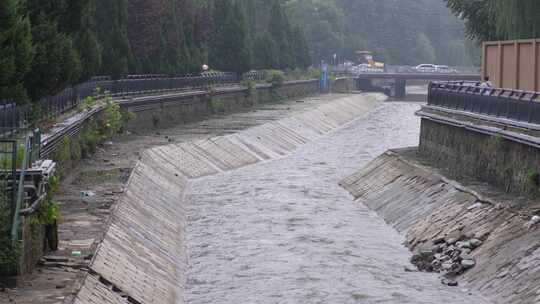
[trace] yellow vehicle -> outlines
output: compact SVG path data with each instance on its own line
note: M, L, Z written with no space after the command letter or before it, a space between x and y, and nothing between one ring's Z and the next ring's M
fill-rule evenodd
M385 64L381 62L377 62L375 61L373 56L373 52L369 51L357 51L356 53L358 56L360 65L361 64L366 64L370 67L368 68L379 69L385 69Z

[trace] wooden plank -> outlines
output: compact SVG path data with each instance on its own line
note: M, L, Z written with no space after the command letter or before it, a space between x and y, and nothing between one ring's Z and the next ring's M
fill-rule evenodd
M534 84L534 91L539 91L540 89L539 84L540 80L539 77L539 71L540 67L538 61L538 45L540 41L535 39L534 41L533 39L533 64L534 70L533 74Z
M520 66L519 61L520 63L520 42L519 44L517 40L514 43L514 54L515 76L514 87L515 89L519 89L520 87Z

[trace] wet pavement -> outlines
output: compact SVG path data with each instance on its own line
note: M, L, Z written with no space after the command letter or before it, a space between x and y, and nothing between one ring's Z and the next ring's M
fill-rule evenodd
M357 202L343 189L337 185L340 180L351 174L389 148L418 145L419 119L413 115L420 105L400 102L388 102L379 105L365 118L354 121L332 134L302 147L291 156L192 181L186 197L191 203L187 231L187 242L189 266L185 296L185 303L323 303L487 303L476 295L471 295L461 287L447 287L441 284L438 275L405 271L411 253L402 245L404 238L363 205Z

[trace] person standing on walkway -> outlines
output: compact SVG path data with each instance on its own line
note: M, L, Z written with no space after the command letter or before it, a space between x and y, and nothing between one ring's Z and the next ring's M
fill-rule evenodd
M489 76L485 76L484 79L484 83L483 81L480 85L481 88L492 88L493 86L492 81L491 83L490 78Z

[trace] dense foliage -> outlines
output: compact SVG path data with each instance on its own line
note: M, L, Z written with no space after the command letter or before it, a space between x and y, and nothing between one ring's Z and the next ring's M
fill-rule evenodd
M57 93L70 84L85 80L96 75L111 75L116 78L126 74L148 73L173 75L200 72L202 64L210 64L211 69L245 72L255 67L260 69L308 67L311 63L308 46L302 30L290 24L283 1L242 0L67 0L1 0L0 8L0 98L24 102Z
M200 73L202 64L208 64L211 69L244 72L253 69L283 69L306 68L323 60L332 61L335 53L338 59L355 58L355 50L375 50L378 59L391 64L415 64L425 62L456 65L466 65L471 63L462 21L452 15L443 1L425 0L166 0L1 0L0 8L0 99L11 99L21 103L56 93L71 84L86 80L95 75L111 75L116 78L126 74L173 74Z
M467 31L470 36L482 40L526 39L529 38L540 38L540 1L536 0L479 0L475 1L465 0L445 0L452 11L458 16L466 20Z

